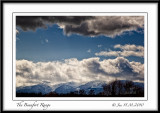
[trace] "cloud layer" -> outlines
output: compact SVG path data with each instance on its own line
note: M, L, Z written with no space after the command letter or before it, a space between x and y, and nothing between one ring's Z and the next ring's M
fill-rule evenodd
M115 59L111 59L100 61L100 58L96 57L92 58L84 59L80 61L75 58L70 59L66 59L66 60L62 62L58 61L48 62L39 62L35 63L31 61L25 60L17 60L16 63L16 86L29 85L40 83L43 81L47 81L51 83L51 84L55 84L65 82L73 81L77 82L81 82L81 83L90 81L95 80L101 80L109 82L110 81L115 80L115 78L125 79L132 80L138 80L143 81L144 77L144 65L139 62L130 62L126 59L122 57L118 57Z
M68 35L74 34L78 34L86 36L90 36L95 37L93 36L103 35L111 37L114 37L123 33L127 31L135 31L139 28L143 28L144 24L144 17L142 16L17 16L16 19L16 25L20 27L25 31L30 30L34 30L34 31L38 28L47 28L47 25L51 25L56 24L61 28L63 29L65 34Z
M104 57L111 56L117 56L115 57L120 56L126 57L131 56L144 57L144 47L142 46L131 45L127 44L123 46L123 45L118 44L113 47L116 48L117 50L117 48L121 50L122 51L111 51L113 50L106 51L102 51L98 53L95 53L96 56L106 56Z

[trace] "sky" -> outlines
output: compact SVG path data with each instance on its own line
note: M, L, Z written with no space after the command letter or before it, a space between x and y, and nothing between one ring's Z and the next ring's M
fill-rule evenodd
M143 82L144 80L144 16L17 16L16 19L16 86L23 86L32 85L47 81L48 83L55 84L72 81L77 82L87 82L95 80L101 80L109 82L116 79L122 79Z

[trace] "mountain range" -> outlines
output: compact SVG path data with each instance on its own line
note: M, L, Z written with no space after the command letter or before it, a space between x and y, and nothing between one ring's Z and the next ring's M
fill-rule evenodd
M101 92L103 92L103 87L101 86L108 84L104 81L101 81L97 80L95 81L91 81L87 83L83 84L78 83L74 82L61 83L59 84L53 85L49 85L45 83L43 83L31 86L17 87L16 90L17 93L39 93L46 94L50 92L54 92L53 91L60 94L65 94L76 91L83 90L88 94L90 90L94 90L94 93L97 94ZM135 82L134 81L134 85L136 85L140 87L144 88L144 84L143 83ZM122 83L125 83L125 80L121 80Z

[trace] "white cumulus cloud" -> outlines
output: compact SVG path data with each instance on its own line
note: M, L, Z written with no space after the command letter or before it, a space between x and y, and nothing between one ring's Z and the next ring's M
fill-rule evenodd
M101 45L97 45L98 48L101 48L103 46Z
M87 52L90 53L91 53L91 49L88 49Z
M115 80L115 78L120 78L124 79L137 80L143 81L144 75L144 65L139 62L130 62L126 59L122 57L118 57L115 59L107 59L102 61L101 62L99 57L92 57L94 58L82 59L84 60L79 60L75 58L67 59L63 61L42 62L34 62L26 60L17 60L16 63L16 86L29 85L37 84L42 82L43 81L47 81L51 83L51 84L55 84L59 83L72 81L77 82L88 82L94 80L101 80L109 82L110 81Z
M45 39L45 42L48 43L49 42L48 39Z
M118 44L113 47L117 49L118 48L122 50L120 51L111 51L113 50L106 51L102 51L94 54L97 56L106 56L104 57L111 56L121 56L126 57L131 56L144 57L144 47L142 46L131 45L127 44L123 46L119 44Z

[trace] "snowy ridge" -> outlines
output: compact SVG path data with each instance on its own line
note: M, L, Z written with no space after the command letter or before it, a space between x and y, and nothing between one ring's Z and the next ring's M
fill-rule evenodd
M31 86L20 87L16 88L16 92L19 93L39 93L46 94L52 91L52 88L49 86L43 83L40 84Z
M104 85L108 84L104 81L100 81L96 80L97 81L93 81L83 84L78 83L74 82L70 82L58 84L51 86L50 86L47 84L43 83L36 85L31 86L19 87L16 88L16 92L19 93L38 93L47 94L47 93L55 91L55 92L60 94L62 93L64 94L76 91L83 90L88 94L90 90L94 90L94 93L97 94L101 92L103 92L103 85ZM144 88L144 83L134 82L133 81L134 85L135 85L139 87ZM127 80L120 80L123 85Z

